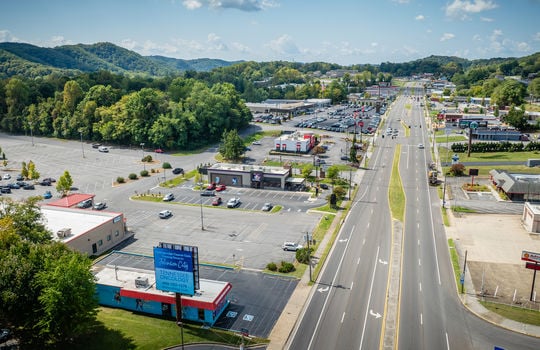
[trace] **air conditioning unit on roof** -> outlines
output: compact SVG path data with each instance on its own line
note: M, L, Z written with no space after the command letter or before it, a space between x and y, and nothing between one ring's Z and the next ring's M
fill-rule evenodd
M146 277L142 277L140 276L135 279L135 284L136 288L145 288L149 286L148 278Z

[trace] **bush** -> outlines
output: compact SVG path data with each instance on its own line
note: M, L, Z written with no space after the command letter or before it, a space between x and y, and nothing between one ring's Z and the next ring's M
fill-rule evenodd
M146 156L142 158L142 162L152 162L152 156L150 155L146 155Z
M308 248L303 248L296 251L296 260L301 263L306 264L310 263L309 262L309 257L313 250L312 248L309 249L309 253L308 250Z
M278 270L279 272L283 273L287 273L295 271L295 268L293 264L282 260L281 265Z
M267 264L266 268L271 271L277 271L277 267L276 263L272 262L271 262Z
M334 186L333 191L333 192L339 200L341 200L346 196L347 192L344 187L340 186Z
M143 170L140 172L140 176L142 177L146 177L150 175L149 174L147 170Z
M173 167L169 164L171 163L165 162L162 164L162 168L165 169L170 169Z
M117 183L124 183L125 181L126 180L122 177L117 177L117 180L116 178Z
M450 173L455 176L463 176L465 172L465 166L461 163L456 163L458 164L453 164L450 169Z
M130 173L128 176L129 179L131 180L135 180L139 177L136 176L138 175L134 173Z

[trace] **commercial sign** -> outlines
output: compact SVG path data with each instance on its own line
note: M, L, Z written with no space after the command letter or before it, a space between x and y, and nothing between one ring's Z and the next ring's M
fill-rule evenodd
M156 283L156 288L160 290L178 293L185 295L195 295L195 290L199 288L198 271L198 251L197 247L177 245L171 245L171 247L154 247L154 264Z
M540 264L537 263L527 262L525 267L528 269L536 270L540 270Z
M528 251L522 251L522 253L521 260L533 262L538 263L540 263L540 253L536 253Z

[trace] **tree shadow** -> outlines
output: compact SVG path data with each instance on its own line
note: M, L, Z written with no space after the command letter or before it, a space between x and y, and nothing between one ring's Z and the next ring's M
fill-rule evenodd
M55 349L62 350L74 349L83 350L114 349L136 349L137 347L133 339L128 338L120 331L108 328L101 322L96 322L95 324L88 333L76 339L72 342L58 345Z

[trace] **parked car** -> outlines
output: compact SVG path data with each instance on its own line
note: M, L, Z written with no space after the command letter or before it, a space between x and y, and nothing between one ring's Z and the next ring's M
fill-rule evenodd
M253 140L252 145L261 145L261 142L259 141L254 141Z
M107 207L106 203L102 202L99 202L95 204L94 205L92 209L95 210L102 210L106 208Z
M25 184L27 185L23 186L23 189L26 190L34 190L35 188L36 187L32 184Z
M92 146L92 148L98 149L101 145L101 143L93 143Z
M56 182L56 179L48 177L49 178L45 178L41 181L47 181L52 183Z
M104 146L99 146L98 149L99 152L108 153L109 151L108 147Z
M262 208L261 210L264 211L271 211L273 207L273 204L269 203L265 203Z
M222 184L221 184L217 186L215 190L218 192L220 192L226 190L226 185Z
M39 184L43 186L50 186L52 185L51 181L48 180L48 179L44 179L40 181Z
M202 191L200 195L203 196L215 196L215 191L206 189L207 190Z
M24 176L23 178L22 174L18 174L16 178L16 181L22 181L24 180Z
M240 204L241 203L239 198L238 197L234 197L230 199L229 199L227 203L227 207L230 208L235 208L239 206Z
M172 216L172 212L169 210L164 210L160 212L159 211L159 216L161 219L165 219L170 217Z
M159 148L157 149L155 149L154 152L156 153L160 153L160 154L165 152L161 149Z
M3 180L7 180L11 179L11 175L9 174L4 174L2 178Z
M216 188L216 183L213 182L209 184L206 188L206 190L215 190Z
M11 183L7 185L10 189L20 189L21 186L16 183Z
M81 208L83 209L92 207L92 199L88 199L83 201L82 201L77 204L76 206L77 208Z
M320 188L325 189L325 190L329 188L327 184L323 183L321 183L320 186Z
M45 191L43 195L44 200L45 199L49 199L52 198L52 194L51 191Z
M19 187L23 187L29 184L24 181L17 181L16 183Z
M2 193L6 194L11 193L11 188L9 186L5 186L0 188L0 193Z
M162 200L165 201L171 201L175 199L173 198L175 198L173 193L167 193L163 198Z
M177 175L180 174L184 174L184 172L183 168L174 168L172 171L172 173Z
M296 244L298 243L290 242L284 242L283 246L282 244L282 249L285 251L296 251L304 247L301 246L303 245Z
M214 206L218 206L222 204L222 199L221 197L217 197L213 200L212 205Z

